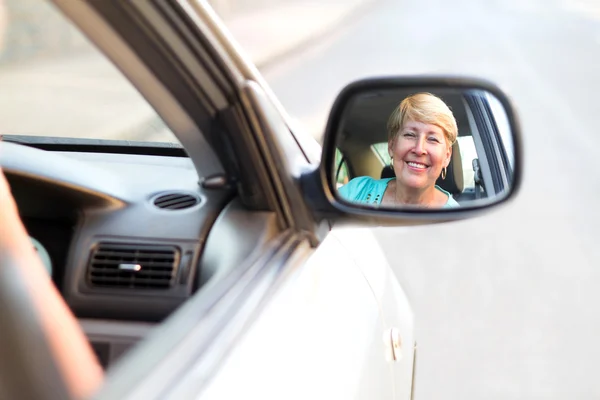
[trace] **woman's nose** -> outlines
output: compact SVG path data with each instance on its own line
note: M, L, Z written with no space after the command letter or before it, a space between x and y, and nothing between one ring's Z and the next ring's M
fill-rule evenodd
M423 154L426 152L425 149L425 139L421 137L417 139L413 148L413 152L414 152L417 154Z

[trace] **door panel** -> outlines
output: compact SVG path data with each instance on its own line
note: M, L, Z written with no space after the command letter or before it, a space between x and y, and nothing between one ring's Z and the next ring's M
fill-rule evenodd
M362 273L357 267L352 258L334 235L330 234L318 248L307 253L305 260L296 265L230 354L199 398L205 399L244 398L277 399L308 399L315 398L349 400L393 399L392 366L386 360L382 336L384 325L380 309Z
M392 271L386 258L370 229L338 229L332 232L343 245L347 253L354 261L369 284L382 313L386 333L395 328L398 332L401 339L399 351L400 356L397 360L389 362L393 367L393 381L395 395L394 399L410 399L412 389L413 363L415 343L413 314L407 298L397 279ZM387 356L390 356L391 348L386 348Z

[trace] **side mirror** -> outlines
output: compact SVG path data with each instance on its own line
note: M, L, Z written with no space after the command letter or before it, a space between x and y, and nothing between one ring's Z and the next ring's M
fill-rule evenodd
M505 94L492 83L475 79L439 77L413 77L409 78L382 78L363 80L351 84L342 91L334 103L327 125L324 141L320 176L331 213L335 209L337 214L362 216L372 219L392 217L392 221L399 218L452 220L472 216L474 212L505 202L516 194L520 184L522 174L520 134L515 114Z

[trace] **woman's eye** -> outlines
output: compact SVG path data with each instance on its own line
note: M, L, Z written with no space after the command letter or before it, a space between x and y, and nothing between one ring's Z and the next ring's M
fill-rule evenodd
M404 135L404 137L415 137L415 134L411 132L406 132Z
M432 142L439 143L440 143L439 139L436 137L429 137L429 139L428 140Z

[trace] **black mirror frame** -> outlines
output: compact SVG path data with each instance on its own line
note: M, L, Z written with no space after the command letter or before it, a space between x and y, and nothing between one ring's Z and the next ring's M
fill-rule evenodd
M335 219L341 219L339 213L347 217L351 216L354 222L376 223L386 225L397 225L401 219L409 224L440 222L468 218L494 207L504 204L513 199L520 189L523 173L523 148L518 117L507 96L499 87L488 81L476 78L452 76L410 76L406 77L384 77L364 79L351 83L342 90L333 104L326 127L323 144L323 149L319 173L323 194L330 206L325 212ZM420 91L444 88L469 90L478 89L486 91L495 96L504 108L510 126L515 154L512 188L501 199L496 198L488 204L484 204L442 210L416 209L397 210L389 208L375 208L369 205L351 204L340 199L334 184L332 166L335 159L336 136L349 100L361 93L374 90L407 89L414 88Z

